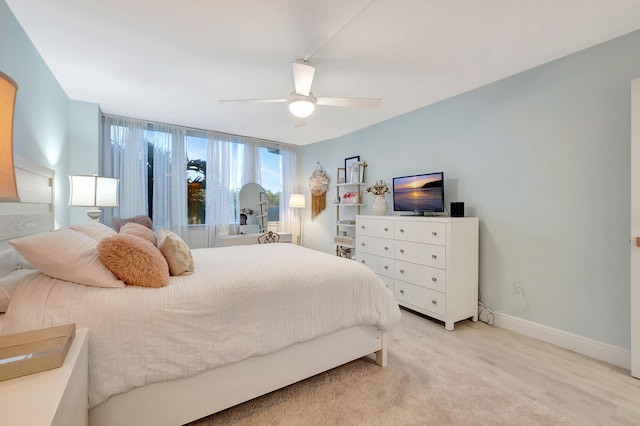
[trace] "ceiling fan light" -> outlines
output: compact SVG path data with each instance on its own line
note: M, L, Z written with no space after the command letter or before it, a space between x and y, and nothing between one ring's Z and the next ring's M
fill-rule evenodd
M312 114L315 109L315 104L311 100L307 99L294 99L289 102L289 109L291 113L295 116L299 118L307 118Z

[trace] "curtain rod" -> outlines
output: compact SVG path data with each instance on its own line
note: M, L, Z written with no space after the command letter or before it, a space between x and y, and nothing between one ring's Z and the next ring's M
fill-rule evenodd
M218 131L210 130L178 125L169 123L153 121L149 120L123 116L111 114L102 113L102 117L109 117L119 119L133 119L143 121L149 124L159 124L163 125L179 127L188 130L203 132L210 132L221 135L251 139L262 142L275 145L284 145L292 147L297 148L297 145L281 142L248 136L243 135L233 134Z

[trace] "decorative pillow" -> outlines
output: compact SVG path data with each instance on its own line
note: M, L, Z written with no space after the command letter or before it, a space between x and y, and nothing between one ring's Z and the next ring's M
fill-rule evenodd
M13 294L18 285L26 276L38 274L38 271L31 269L17 269L0 279L0 313L6 312Z
M104 224L95 220L90 220L85 223L81 225L73 225L69 227L72 229L78 231L98 241L109 236L115 235L116 231Z
M114 225L114 229L119 232L121 227L128 223L137 223L142 225L150 229L154 228L153 227L152 220L147 216L143 215L139 215L127 219L123 219L116 217L113 218Z
M169 269L165 259L157 247L141 237L129 234L118 234L104 239L98 243L99 256L104 265L128 285L147 287L163 287L169 284Z
M169 266L171 276L190 275L194 270L194 261L190 250L188 246L178 235L171 231L163 228L161 228L158 233L158 248L166 260Z
M157 242L157 238L155 232L141 224L131 222L123 225L120 229L119 233L122 234L134 235L142 238L148 241L155 246Z
M124 283L115 277L100 261L96 247L98 242L94 239L78 231L68 228L63 228L53 232L31 236L15 240L8 241L26 260L43 273L55 278L90 286L111 288L124 287Z

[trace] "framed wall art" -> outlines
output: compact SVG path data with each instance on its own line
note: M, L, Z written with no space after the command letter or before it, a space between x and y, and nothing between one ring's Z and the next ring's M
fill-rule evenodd
M360 160L360 156L355 156L353 157L345 158L345 176L344 183L358 183L360 178L359 173L359 167L358 165Z

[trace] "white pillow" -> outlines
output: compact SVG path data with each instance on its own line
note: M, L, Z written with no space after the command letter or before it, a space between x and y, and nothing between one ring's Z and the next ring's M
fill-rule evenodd
M73 225L69 227L72 229L78 231L90 237L99 241L107 237L117 234L117 232L111 228L95 220L90 220L84 224L78 225Z
M165 258L169 266L170 274L174 276L188 275L194 272L194 261L190 250L187 244L175 233L162 227L158 232L157 241L157 245L160 251Z
M72 282L98 287L120 288L125 286L124 282L116 278L102 263L99 258L97 248L98 241L83 233L70 228L63 228L53 232L31 236L15 240L10 240L9 243L29 262L40 271L52 277Z
M6 312L13 294L18 285L25 277L25 276L38 274L38 271L31 269L19 269L13 271L7 275L0 278L0 313Z

